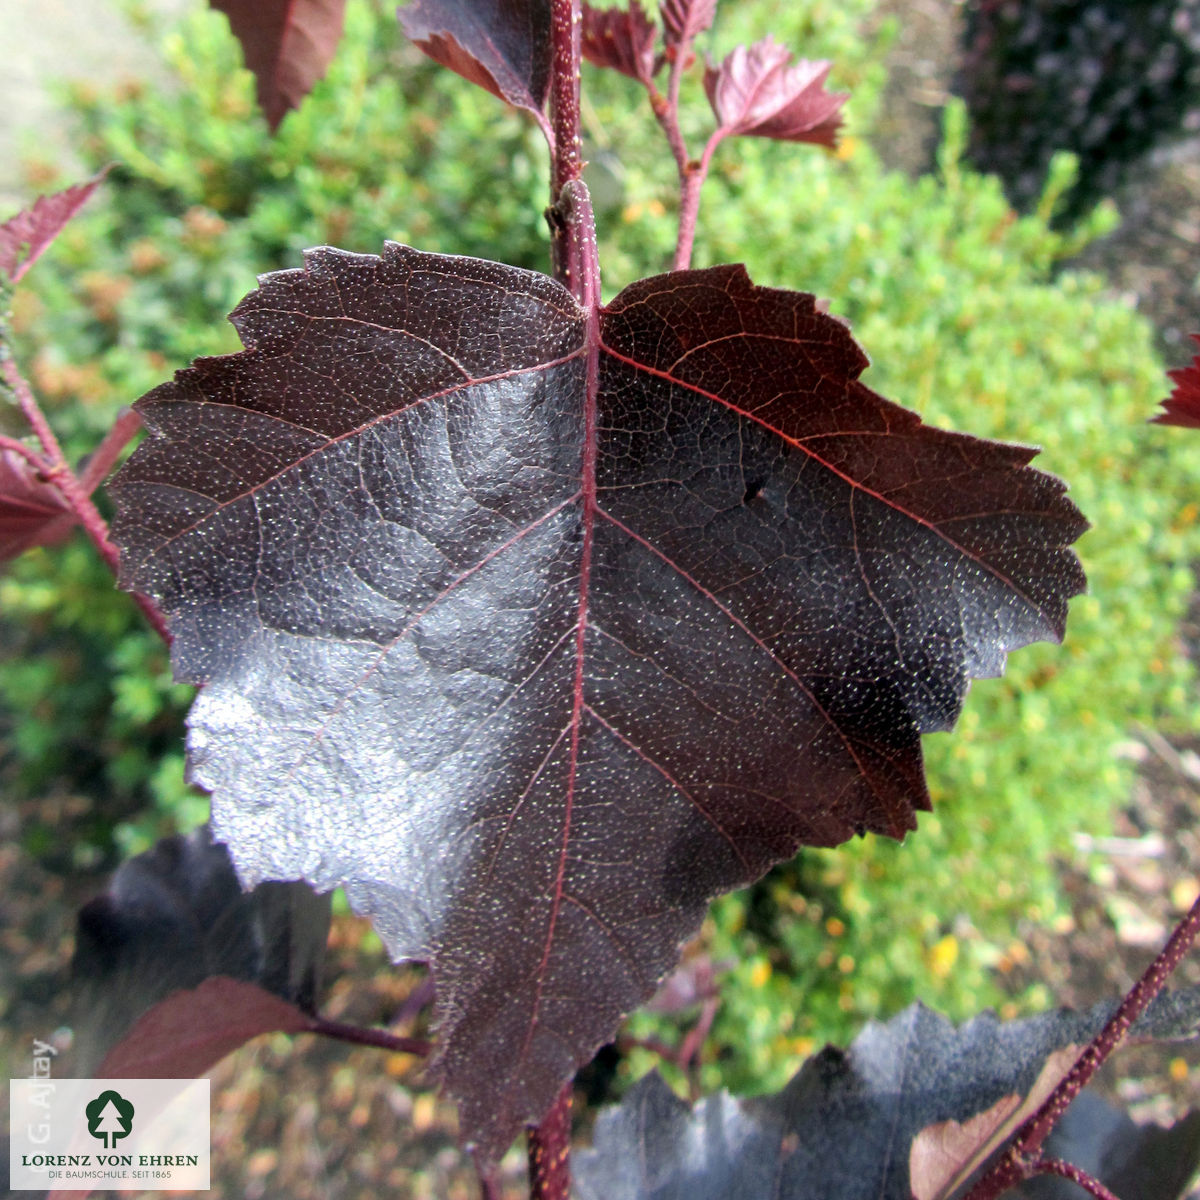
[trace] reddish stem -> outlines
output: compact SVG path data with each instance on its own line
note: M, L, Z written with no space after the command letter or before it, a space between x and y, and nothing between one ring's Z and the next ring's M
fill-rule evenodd
M83 471L79 477L81 485L89 495L107 478L121 452L142 426L140 415L126 407L117 416L113 424L95 451L88 457Z
M678 1066L685 1071L689 1070L702 1046L708 1037L720 1003L718 997L710 997L703 1002L700 1015L696 1023L684 1038L680 1046L677 1057Z
M384 1030L360 1027L318 1018L313 1018L308 1031L319 1035L354 1044L374 1047L398 1053L405 1053L423 1057L429 1055L432 1049L431 1044L423 1039L396 1036Z
M0 449L5 449L17 454L23 458L40 473L44 473L48 469L48 464L43 456L19 440L5 436L0 435Z
M498 1173L495 1168L479 1169L481 1200L503 1200L503 1193L498 1178Z
M11 358L6 358L0 365L0 373L13 392L18 404L43 448L45 459L42 469L48 481L56 486L102 558L115 575L119 574L119 552L108 536L108 526L89 496L88 491L67 462L58 441L30 389ZM171 638L162 615L147 597L135 592L131 594L150 624L169 646Z
M564 184L582 175L580 95L582 10L580 0L551 0L552 70L551 95L551 117L554 136L554 147L551 184L551 202L556 202Z
M554 277L582 300L584 282L578 226L570 227L561 206L567 185L582 184L580 89L582 12L580 0L551 0L552 74L550 93L552 123L553 127L550 206L547 212L552 234L552 268ZM591 230L594 242L594 223Z
M724 129L718 129L710 138L699 161L691 159L679 124L679 102L684 65L691 57L692 37L675 46L671 59L666 96L659 92L652 81L646 83L653 112L669 143L677 168L680 192L680 205L677 243L673 264L673 270L687 270L690 265L698 216L701 189L708 172L710 162L716 146L726 135Z
M9 385L22 412L42 447L47 461L51 464L65 464L65 458L55 435L36 401L28 384L20 374L13 359L7 356L0 365L5 381Z
M687 163L685 169L680 174L681 195L678 237L673 270L684 270L689 269L698 218L699 205L702 186L707 176L713 154L717 146L726 135L724 130L719 128L711 136L699 160Z
M639 1038L628 1035L619 1035L614 1042L620 1054L628 1054L630 1050L639 1049L652 1053L664 1061L674 1063L677 1055L677 1049L665 1042L655 1038Z
M667 97L660 93L652 80L646 83L652 110L669 143L681 180L687 168L689 157L678 119L678 87L675 82L677 64L673 62Z
M530 1184L530 1200L568 1200L570 1180L569 1152L570 1146L572 1086L569 1081L556 1100L552 1108L538 1125L528 1127L528 1153Z
M1159 993L1200 932L1200 901L1199 897L1174 931L1165 946L1124 999L1111 1019L1082 1052L1071 1069L1042 1105L1018 1130L1008 1150L995 1166L975 1184L964 1200L995 1200L1009 1188L1046 1169L1046 1163L1057 1161L1040 1159L1042 1144L1066 1109L1124 1037L1130 1027Z
M1098 1180L1074 1165L1057 1159L1044 1159L1039 1162L1036 1174L1051 1174L1060 1176L1074 1182L1098 1200L1118 1200L1118 1198Z
M581 0L551 0L552 67L551 114L554 137L549 217L552 229L552 255L554 275L586 310L590 345L585 456L593 451L595 357L598 353L598 318L600 299L600 283L594 217L588 190L582 179L580 92L582 13ZM537 1125L527 1128L531 1200L568 1200L569 1180L571 1084L569 1080L547 1115Z

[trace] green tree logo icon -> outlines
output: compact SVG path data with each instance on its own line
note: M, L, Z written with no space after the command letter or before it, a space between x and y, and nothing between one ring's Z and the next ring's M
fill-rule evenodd
M112 1089L103 1092L85 1107L89 1134L102 1140L106 1149L112 1150L118 1139L125 1137L131 1132L135 1109L133 1104Z

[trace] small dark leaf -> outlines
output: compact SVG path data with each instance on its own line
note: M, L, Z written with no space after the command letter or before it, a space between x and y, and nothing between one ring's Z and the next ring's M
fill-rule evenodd
M749 47L737 46L725 59L719 68L707 67L704 79L705 89L722 131L729 135L742 135L834 146L841 121L840 111L849 94L826 92L823 87L831 66L830 62L801 60L789 67L790 51L767 38Z
M629 9L597 9L585 3L583 9L582 53L587 60L598 66L611 68L645 83L649 83L655 74L657 30L637 0L629 0Z
M187 1078L201 1075L227 1055L258 1035L271 1032L301 1033L313 1029L314 1019L300 1008L254 984L223 976L209 977L194 989L175 991L144 1013L105 1057L95 1072L95 1078Z
M226 15L234 34L241 44L246 67L254 74L258 101L273 132L289 110L296 109L325 73L341 39L344 22L345 0L209 0L212 7Z
M699 34L711 26L715 16L717 0L660 0L660 14L664 28L664 37L668 47L674 47L682 43L689 43Z
M8 560L33 547L57 545L67 538L76 523L76 519L58 488L43 479L30 461L16 451L0 448L0 561Z
M320 249L303 269L266 276L233 315L248 350L198 362L139 403L150 435L114 482L124 580L169 613L179 676L206 685L189 718L193 777L214 793L214 823L246 879L304 877L322 890L341 883L398 956L430 960L437 975L441 1073L486 1156L501 1153L522 1121L541 1117L573 1071L657 985L716 893L746 883L804 844L832 845L866 829L903 836L927 802L918 735L953 724L970 677L1000 673L1008 649L1062 633L1067 600L1084 582L1069 544L1086 526L1057 481L1026 466L1035 452L933 430L857 382L866 360L845 327L803 294L754 287L740 266L671 274L633 284L605 309L590 353L587 315L558 283L534 272L388 245L382 258Z
M1197 354L1189 366L1169 371L1168 375L1176 385L1170 396L1162 405L1162 412L1153 419L1155 423L1195 428L1200 428L1200 354ZM1200 334L1192 334L1192 339L1200 344Z
M31 208L20 212L0 226L0 275L14 283L21 278L89 198L105 177L106 169L86 182L37 199Z
M549 0L415 0L397 12L406 35L415 42L428 56L514 106L542 115L549 87L551 42Z
M194 987L210 976L228 976L257 985L310 1013L316 1005L329 922L330 898L315 895L305 883L264 884L247 893L239 885L225 846L212 842L205 827L187 835L168 838L119 867L107 891L81 908L72 971L80 992L76 1030L82 1065L89 1070L137 1018L174 990Z
M573 1156L577 1200L810 1200L815 1196L851 1200L910 1200L909 1153L915 1137L928 1126L951 1120L964 1122L1010 1095L1024 1096L1039 1077L1047 1056L1067 1044L1085 1044L1109 1018L1116 1005L1108 1002L1085 1013L1056 1012L1002 1025L988 1013L959 1028L917 1004L883 1025L869 1024L845 1053L830 1046L806 1062L789 1084L778 1094L740 1101L721 1092L689 1107L653 1072L629 1090L621 1105L600 1115L592 1149ZM1140 1036L1195 1034L1200 1015L1200 988L1177 992L1134 1027ZM1161 1136L1171 1138L1170 1158L1159 1179L1186 1181L1196 1133L1194 1115L1182 1124L1183 1133L1146 1132L1147 1146L1162 1146ZM1081 1148L1072 1136L1048 1148L1066 1158ZM1117 1172L1127 1144L1121 1142L1110 1166ZM1138 1149L1139 1173L1147 1167L1146 1152ZM1168 1200L1179 1189L1150 1194Z

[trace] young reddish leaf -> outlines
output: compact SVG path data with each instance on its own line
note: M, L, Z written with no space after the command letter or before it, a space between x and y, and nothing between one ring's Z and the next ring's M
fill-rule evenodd
M405 33L426 55L514 106L531 111L541 119L550 82L550 0L415 0L397 12Z
M21 278L46 249L66 224L79 210L100 184L107 172L107 168L89 180L48 196L39 197L29 209L23 210L0 226L0 274L15 284Z
M601 67L608 67L648 84L655 75L657 30L637 0L630 0L629 9L597 9L585 3L583 10L582 53L587 60Z
M60 490L40 477L37 470L29 460L15 450L0 449L0 561L8 560L35 546L59 544L67 538L77 522Z
M1167 376L1176 384L1170 397L1162 403L1162 411L1153 419L1153 423L1181 426L1191 428L1200 428L1200 354L1196 354L1190 366L1169 371ZM1200 344L1200 334L1192 334L1192 339Z
M210 977L193 989L173 992L143 1015L105 1057L96 1072L96 1078L187 1078L200 1076L227 1055L255 1037L268 1032L305 1032L314 1028L315 1020L296 1006L251 983L223 976Z
M660 13L664 29L664 40L669 48L684 43L689 43L699 34L711 26L715 16L717 0L661 0Z
M345 0L209 0L212 7L226 15L234 34L241 44L246 67L254 74L258 99L272 131L276 130L286 113L298 107L314 86L324 75L341 39L344 22Z
M825 92L824 83L831 66L829 62L801 60L789 67L790 52L768 37L750 47L738 46L726 57L719 68L707 67L703 84L723 134L753 136L834 146L841 121L840 111L849 94Z
M1000 673L1008 649L1062 633L1067 600L1084 582L1069 545L1086 526L1057 480L1026 467L1035 452L933 430L856 381L867 362L845 327L804 294L754 287L740 266L674 273L633 284L600 314L599 333L563 286L536 272L387 245L383 257L311 250L305 268L268 275L232 316L248 350L199 361L138 404L150 434L114 483L125 585L154 597L171 619L178 675L206 685L190 716L192 774L214 794L214 823L246 879L305 877L321 890L342 883L398 956L431 960L438 982L441 1075L462 1102L462 1128L495 1157L523 1120L544 1114L571 1072L655 986L715 894L751 880L802 845L832 845L867 829L902 837L927 802L918 734L953 724L970 677Z

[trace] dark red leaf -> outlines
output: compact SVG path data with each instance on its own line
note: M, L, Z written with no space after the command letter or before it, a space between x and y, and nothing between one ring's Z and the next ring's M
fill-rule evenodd
M637 0L630 0L630 9L597 9L585 3L583 11L582 52L587 60L599 66L612 68L644 83L649 83L655 74L657 30Z
M415 0L397 12L405 32L428 56L514 106L542 115L550 81L550 0Z
M846 328L803 294L754 287L740 266L674 273L633 284L601 313L600 344L589 346L587 315L558 283L534 272L387 245L383 257L311 250L305 269L267 275L233 315L247 351L200 361L139 403L150 434L114 483L125 584L155 598L171 619L177 673L206 685L190 716L193 774L214 796L214 824L247 879L304 877L322 890L341 882L398 956L431 960L438 981L439 1069L485 1157L500 1154L523 1119L541 1117L571 1072L657 984L714 894L747 882L802 845L832 845L867 829L902 836L928 802L918 734L952 725L971 676L999 674L1008 649L1061 635L1067 600L1084 582L1069 545L1086 526L1057 480L1026 467L1035 452L933 430L856 381L867 362Z
M48 196L39 197L29 209L23 210L0 226L0 274L14 283L20 279L100 185L106 173L105 169L89 180Z
M105 1057L96 1072L96 1078L189 1078L201 1075L227 1055L255 1037L268 1032L300 1033L313 1029L315 1020L296 1006L251 983L215 975L193 989L174 992L145 1013Z
M345 0L210 0L211 6L228 17L232 30L242 47L246 67L254 74L258 99L272 131L276 129L288 111L297 108L325 73L341 39L344 22Z
M718 0L660 0L660 14L664 28L664 39L669 48L683 43L689 43L699 34L712 26Z
M753 136L834 146L841 121L840 111L849 94L826 92L823 87L831 66L830 62L801 60L789 67L790 51L767 38L750 47L738 46L726 57L719 68L707 67L704 80L706 92L722 129L726 134Z
M1162 411L1153 419L1153 423L1181 426L1191 428L1200 428L1200 354L1197 354L1189 366L1169 371L1167 376L1174 382L1175 387L1168 399L1162 402ZM1200 344L1200 334L1191 334L1192 339Z
M0 561L8 560L35 546L59 544L67 538L77 522L59 489L43 479L30 461L15 450L0 449Z

